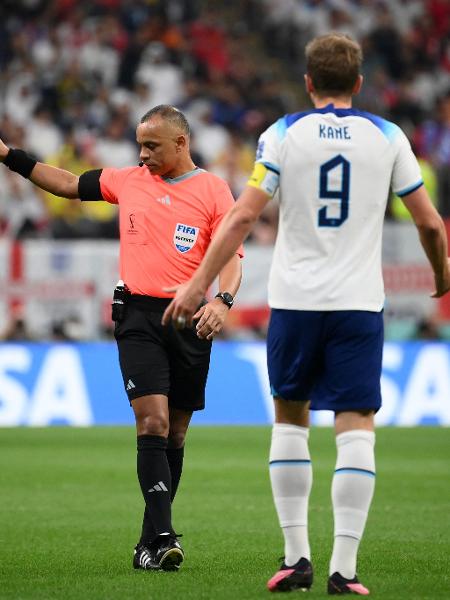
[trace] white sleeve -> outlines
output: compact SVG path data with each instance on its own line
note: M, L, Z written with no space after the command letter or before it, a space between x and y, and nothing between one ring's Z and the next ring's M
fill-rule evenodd
M262 133L259 139L257 148L255 162L265 165L268 169L280 174L280 163L279 154L280 142L282 138L282 132L286 130L285 119L281 118Z
M282 137L282 133L286 131L285 119L282 118L272 125L265 131L261 135L259 139L256 153L254 169L247 183L251 186L260 189L272 197L278 190L280 178L280 171L279 148Z
M422 176L419 164L413 152L410 144L406 136L399 127L398 132L393 142L396 147L396 156L392 176L391 184L393 192L402 197L412 192L423 184Z

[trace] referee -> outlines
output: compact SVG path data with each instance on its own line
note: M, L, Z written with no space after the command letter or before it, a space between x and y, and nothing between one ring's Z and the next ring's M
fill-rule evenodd
M185 556L172 525L171 507L182 473L185 438L193 411L204 409L206 384L213 336L221 330L240 284L242 247L231 259L219 274L219 292L212 301L202 303L188 323L181 317L176 323L162 326L161 319L174 294L170 289L190 279L199 265L223 217L235 202L228 186L223 180L194 165L189 150L190 128L185 116L173 106L159 105L147 112L137 127L136 137L140 150L140 165L121 169L107 168L88 171L79 177L67 171L38 162L21 149L9 149L0 139L0 160L10 169L29 179L37 186L58 196L89 201L106 201L120 206L120 276L122 283L114 292L113 315L124 387L135 415L137 434L137 473L145 505L141 536L134 550L133 565L135 569L172 571L178 569Z

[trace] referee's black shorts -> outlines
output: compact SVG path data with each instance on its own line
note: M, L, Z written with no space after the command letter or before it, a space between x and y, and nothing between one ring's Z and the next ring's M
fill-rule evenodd
M162 394L168 396L170 406L188 411L202 410L205 404L205 389L209 366L212 342L197 338L195 326L179 330L175 329L172 323L163 327L161 323L162 314L170 302L170 299L136 295L131 295L127 302L124 320L115 324L115 337L118 345L120 365L125 388L130 402L139 397L151 394Z

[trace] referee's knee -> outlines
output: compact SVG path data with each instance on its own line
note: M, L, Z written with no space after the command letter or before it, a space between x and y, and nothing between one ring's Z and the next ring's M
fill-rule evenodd
M186 430L180 431L174 431L170 430L168 438L168 447L174 449L178 449L183 447L185 443L186 434Z
M152 435L164 437L168 438L169 428L169 424L168 419L162 416L156 415L147 415L136 418L136 427L138 435Z

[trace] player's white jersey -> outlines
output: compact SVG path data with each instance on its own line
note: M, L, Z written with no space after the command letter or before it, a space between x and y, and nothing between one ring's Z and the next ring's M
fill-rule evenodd
M385 303L381 264L382 227L390 186L400 197L409 193L423 184L419 166L406 137L398 126L377 116L353 109L337 109L330 105L324 108L288 115L278 120L261 135L256 156L256 170L264 169L265 190L272 194L279 186L280 206L279 226L269 281L269 305L274 308L306 310L357 310L380 311Z

